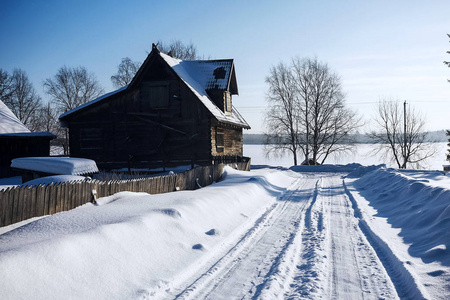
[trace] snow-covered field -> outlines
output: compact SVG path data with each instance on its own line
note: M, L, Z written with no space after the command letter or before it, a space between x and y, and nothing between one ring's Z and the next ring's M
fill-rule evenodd
M326 164L346 164L356 162L366 166L371 165L385 164L389 167L396 167L395 165L379 156L372 153L377 146L373 144L355 144L354 153L348 153L338 156L331 156L327 159ZM292 156L276 157L270 157L268 158L264 156L263 147L262 145L252 145L244 144L244 155L252 158L252 164L257 165L267 165L289 167L293 165L293 160ZM450 164L446 159L446 153L448 148L447 143L435 143L431 145L435 148L436 152L434 156L426 160L424 164L424 169L433 170L443 170L443 165ZM303 160L303 157L298 158Z
M329 166L281 168L263 168L244 173L227 167L224 180L196 191L182 191L158 195L124 192L98 200L98 205L87 204L76 209L35 220L20 227L12 226L0 230L0 299L290 299L450 299L450 177L439 171L399 171L379 166L362 167L357 164L342 166Z

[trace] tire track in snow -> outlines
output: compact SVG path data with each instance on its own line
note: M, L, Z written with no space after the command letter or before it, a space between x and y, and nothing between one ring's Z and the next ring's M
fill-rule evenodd
M423 298L422 294L416 292L413 287L406 288L411 281L403 281L393 276L385 259L360 220L360 214L340 175L311 173L294 183L289 189L269 210L264 213L233 247L224 255L215 261L207 271L200 274L190 283L184 282L184 288L173 297L180 299L351 299L397 299L401 297L417 299ZM398 272L398 267L393 268Z
M285 292L285 299L394 299L398 298L391 282L376 254L357 225L350 203L338 175L322 175L322 181L317 184L315 199L306 213L304 230L302 234L304 246L295 276L289 290Z
M299 262L299 253L301 252L302 244L302 237L301 232L303 232L303 225L310 221L301 222L301 218L297 218L295 229L291 232L290 237L272 265L269 271L266 275L266 278L257 288L252 299L256 299L260 298L267 299L274 299L284 297L284 292L289 286L292 281L292 278L295 271L294 266ZM318 183L316 180L313 195L310 201L305 202L305 203L297 213L302 213L309 202L309 205L305 214L305 219L308 218L308 211L310 211L316 200Z
M307 241L314 218L312 216L315 205L317 200L318 192L322 182L321 177L310 179L315 188L311 190L309 197L312 199L305 211L305 216L302 223L302 226L299 226L300 231L296 235L296 240L291 244L283 262L279 267L279 272L271 275L273 279L260 296L263 299L298 299L297 295L293 297L289 295L301 279L305 279L302 284L309 281L309 274L304 274L307 275L303 278L298 277L298 271L302 257L301 253L307 252L314 248L317 244L305 244L305 238ZM318 228L322 228L322 216L321 213L318 223Z
M279 272L278 268L284 261L286 254L292 252L292 244L300 246L302 241L294 243L298 234L304 210L309 201L309 197L305 197L303 191L307 190L307 184L311 182L302 178L296 181L280 199L278 199L270 215L262 216L242 239L223 256L214 263L210 269L202 274L175 297L179 299L221 299L238 298L250 299L258 298L268 283L272 281L273 275Z
M399 297L403 299L425 299L430 298L425 296L415 282L413 277L403 264L395 255L386 243L377 235L373 232L363 217L355 199L347 187L344 180L342 180L345 191L351 203L354 212L354 216L358 221L358 226L376 253L379 259L383 265L391 280L394 285Z
M299 258L295 272L292 277L290 285L284 290L284 299L293 299L315 297L320 298L319 295L325 294L325 282L326 274L325 270L327 258L324 251L325 247L326 232L324 226L324 209L323 204L318 197L323 184L323 180L321 176L316 182L310 205L305 213L304 226L302 233L301 232L303 248L298 254Z

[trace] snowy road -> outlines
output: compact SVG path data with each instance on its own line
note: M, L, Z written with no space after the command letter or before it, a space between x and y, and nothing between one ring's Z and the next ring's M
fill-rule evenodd
M244 172L226 168L223 181L197 190L154 195L126 192L99 199L97 205L87 204L79 208L0 229L0 299L131 299L135 300L152 299L450 299L450 175L436 171L401 171L380 166L364 167L353 164L344 166L293 167L289 170L273 167Z
M175 292L172 296L179 299L277 299L394 299L398 298L396 290L376 253L358 226L358 221L353 211L351 202L344 188L341 174L306 174L294 182L270 209L264 213L234 246L228 252L211 263L207 271L199 274Z

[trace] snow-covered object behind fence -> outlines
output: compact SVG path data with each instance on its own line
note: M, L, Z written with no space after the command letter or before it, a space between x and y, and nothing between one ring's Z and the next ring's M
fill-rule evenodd
M89 180L91 179L89 177L74 175L56 175L54 176L49 176L43 177L28 181L23 184L23 186L30 186L47 185L52 183L54 184L58 183L71 182Z
M69 175L80 175L96 173L99 171L96 164L94 160L86 159L82 158L64 157L23 157L23 158L12 159L11 167L14 168L22 169L40 172L52 174Z

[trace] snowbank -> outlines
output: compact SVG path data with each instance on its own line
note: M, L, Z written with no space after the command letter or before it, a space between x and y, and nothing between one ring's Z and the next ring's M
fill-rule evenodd
M230 243L236 243L240 236L276 199L294 179L278 171L242 172L225 168L226 178L220 182L196 191L185 191L156 195L141 193L122 192L109 197L98 199L98 206L87 204L76 209L46 217L0 235L0 289L3 299L104 299L125 299L155 296L169 287L170 282L181 280L201 267L209 258L223 255Z
M442 172L425 172L429 175L428 180L422 175L420 180L409 178L408 174L413 176L417 171L398 171L381 167L364 176L355 182L355 185L366 199L370 199L370 205L376 209L380 217L387 218L387 222L396 228L401 228L400 234L409 246L409 253L413 256L420 257L425 263L438 261L445 265L450 267L450 231L448 227L450 223L450 190L437 186L436 181L442 181ZM445 180L450 184L450 178L445 175Z
M378 256L383 257L388 261L387 265L391 270L393 276L403 277L404 281L415 281L402 289L407 291L409 287L417 286L424 298L433 299L445 299L450 290L450 186L450 178L445 172L436 171L397 170L380 166L360 167L349 175L345 180L349 187L350 197L355 207L355 216L361 219L362 226L368 231L367 235L375 240L375 248L380 252Z
M99 171L96 165L95 161L89 159L68 157L24 157L22 158L17 158L12 160L11 167L14 168L29 170L52 174L71 175L79 175L95 173Z
M361 165L357 163L352 163L354 164L340 165L328 165L328 164L313 166L302 165L298 166L293 166L289 168L291 170L297 172L341 172L345 173L354 171L359 168L361 167Z

